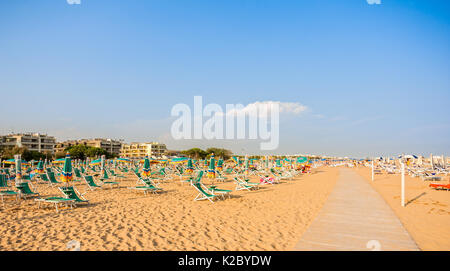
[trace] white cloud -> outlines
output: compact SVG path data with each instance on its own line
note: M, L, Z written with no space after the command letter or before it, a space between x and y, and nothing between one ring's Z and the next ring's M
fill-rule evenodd
M260 102L258 101L247 105L242 108L238 109L234 109L227 112L226 113L227 116L234 116L242 114L248 115L252 115L255 113L255 109L257 109L257 112L261 112L263 110L267 110L267 114L270 114L271 112L272 105L278 105L279 109L279 113L291 114L298 115L307 110L308 107L296 102L291 102L269 101L264 101Z
M77 5L81 4L81 0L67 0L67 3L70 5L77 4Z
M366 0L369 5L371 5L375 4L380 5L381 4L381 0Z

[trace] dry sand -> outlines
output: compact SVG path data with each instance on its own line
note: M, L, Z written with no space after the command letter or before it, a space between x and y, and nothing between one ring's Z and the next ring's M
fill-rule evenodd
M258 191L232 191L233 198L211 203L207 201L192 201L197 194L194 188L186 184L180 185L178 178L160 185L166 192L159 195L144 195L126 188L136 184L136 179L131 177L121 181L121 188L88 191L85 196L91 203L87 206L81 206L56 213L54 207L47 205L40 209L32 199L24 200L18 206L9 201L0 213L0 250L68 250L67 243L73 240L81 241L81 250L291 250L324 204L337 179L338 168L320 169L312 174L302 175L294 180L275 185L265 185ZM57 189L44 184L39 184L36 189L45 197L59 194ZM234 188L234 182L219 183L220 188ZM75 186L83 193L87 190L87 185L79 183Z
M429 187L430 181L423 181L419 178L414 178L407 175L405 179L405 194L407 205L404 207L401 206L401 175L397 174L379 174L375 175L375 181L371 183L371 172L370 168L360 168L355 170L372 184L375 189L380 193L388 204L389 204L418 245L421 250L450 250L450 191L440 190L436 190ZM441 183L447 183L449 177L445 177Z

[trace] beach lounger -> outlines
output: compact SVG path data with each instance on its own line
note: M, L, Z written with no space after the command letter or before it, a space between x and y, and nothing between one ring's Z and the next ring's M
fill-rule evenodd
M106 170L103 174L103 176L99 178L102 183L102 187L105 184L110 186L110 188L113 188L113 186L117 186L118 187L120 183L115 181L115 179L114 177L114 181L110 181L111 179L108 174Z
M73 199L75 204L82 203L86 203L90 202L88 200L84 198L84 194L87 194L85 193L81 194L75 187L71 186L62 186L64 187L59 187L57 188L61 191L65 198L69 199Z
M93 176L89 175L85 175L84 177L83 175L83 178L88 186L88 188L92 191L96 189L96 188L100 188L103 186L96 184L98 183L95 183Z
M206 190L200 182L192 181L191 184L199 193L197 195L194 199L194 201L204 200L206 199L213 203L213 199L217 197L217 196L213 194Z
M56 184L60 184L59 180L58 182L55 176L55 173L51 171L47 171L47 176L50 183L50 185Z
M224 177L220 171L216 171L217 173L216 181L217 180L221 182L226 182L228 180L225 176Z
M234 180L236 184L235 190L237 191L242 190L246 190L250 191L252 189L257 187L250 185L249 185L241 179L240 179L237 177L235 177Z
M442 177L434 175L435 174L431 174L424 172L424 173L421 178L422 178L423 181L428 181L430 180L435 181L439 181L443 178Z
M450 191L450 182L449 184L445 184L431 183L429 186L435 189L439 190L442 189L440 190L445 190Z
M204 174L204 171L202 170L200 170L195 178L191 177L185 180L181 180L182 183L189 183L189 184L194 181L200 182Z
M215 195L216 193L222 196L223 200L227 194L229 198L231 198L231 194L232 190L221 189L214 185L212 185L208 187L208 190L212 192L211 193Z
M5 174L0 174L0 195L2 202L4 208L5 206L4 198L7 197L15 197L15 201L18 202L19 198L19 193L15 191L9 190L9 187L7 183L7 175Z
M122 175L116 174L114 170L109 170L110 174L115 178L126 178L126 176Z
M42 203L46 203L53 204L56 210L56 212L59 212L58 205L58 204L68 206L72 209L73 206L75 202L75 199L71 199L59 197L50 197L48 198L43 198L35 199L36 202L38 202L38 208L40 208L41 204Z
M19 191L19 196L25 198L35 196L39 196L39 193L33 192L30 187L29 184L31 183L27 182L23 182L21 183L16 185L16 187Z
M82 174L80 170L81 169L75 168L73 168L75 177L76 178L78 179L73 179L73 181L81 181L83 178Z
M270 173L274 176L277 181L280 180L287 180L291 179L291 176L287 176L283 175L279 172L275 171L272 167L272 169L270 169Z
M39 178L46 183L50 183L50 181L47 175L48 174L39 174Z
M149 192L156 194L163 191L163 189L154 184L151 179L147 179L139 178L139 181L143 183L145 185L140 186L130 187L127 188L139 191L143 191L145 195Z

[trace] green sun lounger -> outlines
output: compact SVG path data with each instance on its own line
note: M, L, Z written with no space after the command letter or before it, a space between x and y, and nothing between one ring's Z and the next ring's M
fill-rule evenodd
M0 174L0 189L6 189L4 190L0 190L0 197L2 201L3 207L5 207L5 205L4 198L7 197L15 197L15 199L16 203L19 199L19 193L15 191L9 190L9 187L7 181L7 175L5 174Z
M119 182L113 181L108 181L111 179L106 171L103 174L103 176L99 178L102 183L102 184L106 184L110 185L110 189L111 187L112 189L113 185L119 186Z
M65 198L75 200L75 204L82 203L86 203L90 202L88 200L84 198L84 194L79 193L77 189L75 187L71 186L65 186L63 187L59 187L57 188L61 191Z
M39 178L43 181L47 183L50 183L50 181L47 175L45 174L39 174Z
M71 199L60 197L49 197L47 198L42 198L36 199L34 200L38 202L38 208L40 208L42 202L43 203L47 203L52 204L55 206L56 212L59 212L58 205L59 204L63 205L68 206L72 209L73 206L75 202L75 199Z
M249 191L254 188L258 188L258 186L248 184L248 183L242 180L237 177L235 177L234 180L236 184L236 188L235 189L236 191L243 190L247 190Z
M51 185L56 184L60 184L59 180L58 182L55 176L55 173L51 171L47 171L47 176L49 181Z
M211 193L199 182L194 181L190 183L199 193L197 195L194 199L194 201L204 200L206 199L210 201L211 203L215 203L213 201L217 196Z
M221 195L223 197L221 198L225 198L226 195L228 195L230 199L231 198L231 194L232 190L223 189L217 188L217 186L212 185L208 187L209 191L211 191L212 194L216 194L216 193Z
M29 182L23 182L21 183L16 185L16 187L19 191L19 196L21 197L25 197L25 198L34 196L38 196L39 194L40 193L33 192L30 187L29 184Z
M95 190L97 188L101 188L101 185L99 185L96 183L95 182L93 176L89 175L85 175L84 177L83 175L83 178L88 186L89 189L91 190Z
M130 187L127 188L140 191L143 191L146 196L147 191L148 192L150 192L156 194L163 191L163 189L157 186L153 183L151 179L147 179L139 178L139 181L143 183L145 185L140 186Z

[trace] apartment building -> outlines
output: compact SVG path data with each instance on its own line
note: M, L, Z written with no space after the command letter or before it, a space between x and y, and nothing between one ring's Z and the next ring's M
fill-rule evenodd
M156 142L138 143L134 142L135 143L127 144L123 144L121 149L120 156L126 158L142 158L147 156L152 157L152 156L156 157L160 157L166 154L167 150L166 145L158 142Z
M24 147L31 151L46 152L54 153L54 149L56 142L55 137L44 134L34 133L21 133L17 134L12 134L0 136L0 145L7 147Z
M119 155L121 151L122 145L122 141L118 140L106 139L100 138L96 138L94 139L90 139L70 140L62 142L56 144L55 148L55 152L64 152L67 147L69 147L77 145L83 145L93 147L101 148L107 151L112 154Z

